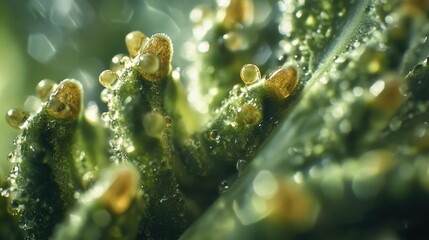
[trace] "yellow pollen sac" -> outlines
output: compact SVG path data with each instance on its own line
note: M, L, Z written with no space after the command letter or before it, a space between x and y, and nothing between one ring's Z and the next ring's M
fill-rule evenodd
M125 41L127 49L131 57L133 57L137 56L142 48L144 47L148 40L148 37L143 33L139 31L135 31L128 33L125 38Z
M287 67L283 67L272 73L264 83L268 90L275 96L280 99L286 99L292 92L297 84L298 80L298 73L295 67L287 66Z
M118 80L118 76L115 71L109 70L104 70L99 76L99 82L102 86L106 88L111 89L113 85Z
M250 85L254 83L261 78L261 74L259 69L256 65L252 64L246 64L241 68L240 75L240 76L242 80L246 85Z
M56 86L56 84L54 81L47 79L43 79L45 80L41 80L37 85L36 90L37 96L38 96L40 100L44 102L48 100L53 90Z
M170 71L173 51L173 47L172 43L170 39L167 35L163 34L154 34L148 41L144 48L141 52L139 56L137 56L137 69L143 77L145 79L149 81L158 81L166 77Z
M13 108L9 110L6 115L6 120L10 127L17 129L21 129L22 126L28 118L29 116L29 114L25 111L21 109Z
M254 11L253 0L230 0L229 5L226 7L223 20L222 22L223 26L227 28L227 29L231 29L239 25L243 25L246 26L250 25L253 23L254 15Z
M111 211L117 214L120 214L126 211L129 207L137 194L138 184L139 179L138 174L133 168L126 168L124 167L116 172L114 178L111 183L101 197L101 203L105 206Z
M47 113L51 116L57 119L64 120L76 121L78 119L82 106L83 93L81 84L77 81L72 79L65 79L56 87L54 91L51 95L48 101L46 108Z

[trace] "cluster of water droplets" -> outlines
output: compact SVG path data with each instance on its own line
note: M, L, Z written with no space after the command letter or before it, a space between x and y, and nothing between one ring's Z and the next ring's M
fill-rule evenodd
M280 62L294 62L303 70L303 74L307 76L311 76L317 66L322 59L323 53L320 49L328 48L324 43L330 43L335 36L335 32L339 30L335 28L337 22L341 22L346 14L346 7L349 3L328 0L318 1L297 1L283 0L278 2L278 6L282 14L278 27L279 32L285 37L279 43L280 52L278 53Z
M20 213L24 210L24 206L19 199L21 194L19 190L18 181L20 169L19 163L22 163L21 148L22 144L25 144L27 138L23 135L19 135L14 141L14 146L15 144L16 149L8 154L8 159L13 165L11 170L7 179L10 184L10 187L6 189L2 189L1 195L5 197L9 197L10 201L8 206L8 210L12 215L16 215Z
M129 52L129 56L119 54L113 57L110 69L104 71L100 74L99 79L100 84L105 88L101 93L101 100L107 104L109 111L102 113L101 118L105 126L112 130L112 137L109 143L114 154L112 154L112 161L125 161L127 157L126 155L134 152L137 149L130 137L130 130L123 126L131 119L124 119L123 110L136 105L143 86L139 81L146 81L153 84L163 80L171 70L172 48L171 40L165 34L156 34L151 37L147 37L144 33L137 31L133 31L126 35L125 40L125 44ZM165 128L171 126L172 120L170 116L165 116L158 110L152 108L152 111L141 113L141 125L146 135L150 137L161 138L162 133ZM122 91L126 91L129 96L123 96Z
M33 114L41 110L42 104L48 100L56 85L52 80L45 79L40 81L36 88L36 93L37 97L35 96L29 96L26 101L23 108L12 108L7 112L5 117L7 122L12 128L19 129L23 129L26 125L27 121L31 116Z
M111 161L120 161L122 155L121 150L126 149L130 152L134 151L134 146L129 143L124 143L124 139L121 135L116 133L119 129L119 122L122 121L122 116L119 111L115 105L115 90L120 83L120 78L124 78L131 73L125 69L132 65L131 60L128 56L118 54L112 58L111 65L111 69L105 70L99 75L99 83L106 88L102 90L101 95L101 100L106 103L109 110L105 112L101 113L100 119L104 124L104 126L109 128L115 133L109 143L112 148L112 151L118 154L112 154L112 158ZM131 103L132 97L130 96L126 100Z

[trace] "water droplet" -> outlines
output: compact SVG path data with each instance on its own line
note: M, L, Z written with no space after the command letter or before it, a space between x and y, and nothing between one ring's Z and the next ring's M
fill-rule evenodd
M111 120L117 120L120 116L120 112L115 110L111 110L110 112L109 110L109 115Z
M24 109L30 112L31 113L38 112L42 105L42 102L38 97L34 96L28 96L24 103Z
M11 161L12 161L12 160L14 157L14 153L12 152L11 151L8 155L8 160Z
M233 52L244 50L248 48L249 48L249 42L245 36L242 33L235 31L225 34L223 37L224 42L227 49Z
M110 70L104 70L99 76L99 82L103 87L111 89L113 85L118 80L118 76L114 71Z
M119 54L115 55L111 60L110 67L113 71L117 71L120 70L123 66L122 62L121 64L121 59L125 56L122 54Z
M112 119L110 119L110 128L113 132L117 132L117 131L119 127L119 126L118 122Z
M210 139L213 140L218 141L220 138L219 132L216 130L212 130L209 134Z
M158 57L152 54L148 53L146 54L144 54L139 57L138 67L143 71L150 74L158 71L160 66L160 62Z
M236 163L236 168L238 172L239 175L241 175L247 167L248 165L247 161L243 159L239 159Z
M95 179L95 174L91 171L89 171L85 173L82 177L82 186L86 189L92 185Z
M143 126L145 131L148 136L153 137L157 137L157 138L161 137L161 135L166 125L165 117L161 114L157 112L150 112L143 115Z
M13 108L9 110L6 115L6 120L10 127L17 129L21 129L21 128L28 118L29 116L29 114L25 111L21 109L15 108Z
M140 50L144 47L148 40L148 37L143 33L139 31L135 31L128 33L125 38L125 40L126 46L131 57L133 57L137 56Z
M165 121L166 127L170 127L172 125L173 121L173 119L169 116L165 116L164 120L165 118Z
M74 121L77 120L80 113L82 102L82 87L80 83L75 80L71 79L64 79L58 86L50 97L49 101L48 101L46 110L49 115L57 119Z
M292 92L296 85L298 81L298 74L297 70L293 67L289 66L290 67L283 67L271 74L265 82L266 87L278 98L282 99L286 99Z
M23 229L24 230L28 230L28 227L25 220L21 219L19 221L19 228Z
M10 194L8 189L6 189L0 188L1 195L0 193L0 195L4 197L8 198Z
M127 67L131 64L131 60L128 56L124 56L119 60L121 61L119 61L122 66Z
M48 100L49 98L49 97L56 86L57 84L53 81L48 79L44 79L39 82L36 87L36 92L39 98L44 102Z
M218 190L220 194L224 193L229 189L230 185L228 181L227 180L223 180L219 183L218 188Z
M259 69L256 65L252 64L246 64L241 68L240 75L240 76L242 80L246 85L250 85L255 82L261 78L261 74Z
M244 86L243 88L242 85L238 84L236 84L236 86L235 84L230 92L230 95L233 97L239 97L243 94L246 94L247 90Z
M108 103L109 101L113 96L113 95L109 89L106 88L102 90L100 96L101 100L105 103Z
M261 118L262 118L260 109L253 105L249 104L244 104L237 110L237 114L236 117L238 122L243 123L249 126L252 126L260 122Z

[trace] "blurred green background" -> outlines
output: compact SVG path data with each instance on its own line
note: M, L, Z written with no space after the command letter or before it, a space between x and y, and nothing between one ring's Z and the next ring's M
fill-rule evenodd
M118 53L126 53L124 38L127 33L134 30L139 30L149 35L159 32L167 33L171 37L175 47L174 66L179 67L186 63L182 58L179 50L182 43L191 36L191 25L188 19L189 13L196 3L200 4L205 1L149 0L94 0L0 0L0 48L2 55L0 59L0 112L4 117L7 110L13 107L24 107L27 97L34 94L35 87L40 80L48 78L58 82L65 78L75 78L82 82L85 90L85 102L92 101L99 101L99 94L102 88L98 83L98 76L101 71L108 68L111 58ZM8 126L3 117L0 121L0 175L5 176L9 170L10 166L6 156L13 148L13 140L20 131Z

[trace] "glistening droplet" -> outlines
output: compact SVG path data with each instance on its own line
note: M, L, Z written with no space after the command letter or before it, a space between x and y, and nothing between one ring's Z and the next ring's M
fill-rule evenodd
M243 82L247 85L249 85L255 82L261 78L261 74L259 69L256 65L252 64L245 64L242 68L241 67L240 76Z
M220 137L219 134L218 130L212 130L209 134L209 136L211 140L215 140L215 141L219 140Z
M31 112L29 113L37 112L40 108L42 104L42 100L40 98L30 95L32 96L28 96L24 103L24 108L25 110Z
M122 65L121 60L124 56L123 54L118 54L116 55L111 59L110 68L111 69L114 71L116 71L122 68L123 67L123 63Z
M165 116L164 120L165 118L166 127L170 127L173 123L173 119L169 116Z
M48 79L44 79L39 82L36 87L36 92L39 98L44 102L48 100L50 95L55 87L56 87L56 83L53 81Z
M133 57L137 56L139 52L144 46L147 42L148 41L148 37L143 33L139 31L134 31L129 33L128 33L125 38L125 40L126 46L131 57Z
M247 167L248 164L246 160L243 159L239 159L236 163L236 168L238 172L239 175L241 175Z
M218 188L218 190L220 194L224 193L225 192L229 189L230 185L228 181L227 180L223 180L219 183Z
M12 161L12 160L14 157L14 153L12 152L11 151L8 155L8 160L11 161Z
M83 175L81 180L82 186L86 189L90 186L91 186L95 179L95 174L91 171L86 172L84 175Z
M159 70L160 64L159 58L153 54L149 53L148 53L140 56L138 62L138 66L143 72L151 74L155 73Z
M10 127L17 129L20 129L27 119L28 119L29 115L27 112L21 109L15 108L13 108L9 110L6 115L6 120Z
M100 83L103 87L111 89L113 84L118 80L118 76L114 71L110 70L104 70L99 76L99 81Z

